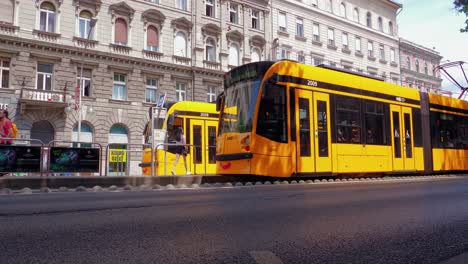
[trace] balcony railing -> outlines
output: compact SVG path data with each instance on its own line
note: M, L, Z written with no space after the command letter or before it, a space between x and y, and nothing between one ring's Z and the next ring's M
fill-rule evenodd
M21 92L21 100L31 102L31 103L48 104L52 103L59 104L65 104L66 102L66 96L65 91L51 91L32 89L22 89Z
M16 33L19 29L19 27L9 23L1 22L0 20L0 33L3 34L11 34L11 35Z

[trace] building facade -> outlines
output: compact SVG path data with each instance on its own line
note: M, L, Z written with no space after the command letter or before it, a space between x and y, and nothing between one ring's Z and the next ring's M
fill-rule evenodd
M269 29L270 9L268 0L231 1L219 0L133 0L129 1L103 0L2 0L0 4L0 106L8 109L12 118L19 128L19 138L34 138L48 144L51 140L77 141L78 112L75 108L78 96L76 86L81 84L81 105L82 121L80 141L119 144L141 144L143 140L143 129L148 120L149 108L155 104L157 93L167 93L167 101L193 100L208 102L214 101L221 88L223 73L231 68L247 62L265 59L271 37Z
M381 77L390 82L398 83L400 78L400 65L398 55L398 35L396 19L398 11L403 7L399 4L390 0L378 0L372 1L362 0L277 0L272 2L272 33L274 40L274 57L281 59L291 59L314 65L324 64Z
M443 57L436 51L404 39L400 38L401 81L402 85L414 88L421 91L439 94L443 93L447 93L447 91L442 91L441 88L442 80L440 76L440 72L435 68L440 64Z

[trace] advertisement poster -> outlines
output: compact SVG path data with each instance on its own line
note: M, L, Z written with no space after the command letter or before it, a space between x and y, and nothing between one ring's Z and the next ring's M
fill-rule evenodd
M32 146L18 146L4 145L0 145L0 172L40 172L41 162L41 148Z
M52 147L50 151L50 171L57 172L99 172L99 165L100 153L99 149L95 148L72 148L56 147Z

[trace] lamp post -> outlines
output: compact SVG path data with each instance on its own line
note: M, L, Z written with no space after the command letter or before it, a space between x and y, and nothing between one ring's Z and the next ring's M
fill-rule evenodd
M80 134L81 136L81 129L82 111L81 107L82 103L82 94L83 76L84 60L84 56L82 56L80 72L80 77L78 85L79 94L78 103L78 130L77 137L78 147L81 147L80 140L81 142ZM96 24L97 20L96 18L91 18L88 32L87 37L86 39L89 40L91 33L93 29ZM89 42L87 41L86 41L84 46L84 50L86 50L88 46Z

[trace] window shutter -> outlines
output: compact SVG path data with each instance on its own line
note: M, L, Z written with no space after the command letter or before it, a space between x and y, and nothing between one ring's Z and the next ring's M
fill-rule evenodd
M125 20L118 18L115 22L115 42L118 43L127 43L127 25L125 21Z
M0 21L13 24L13 13L14 15L13 9L14 5L13 4L13 0L4 0L0 1Z
M158 45L158 33L157 29L153 26L149 26L147 30L147 46L153 46L157 47Z

